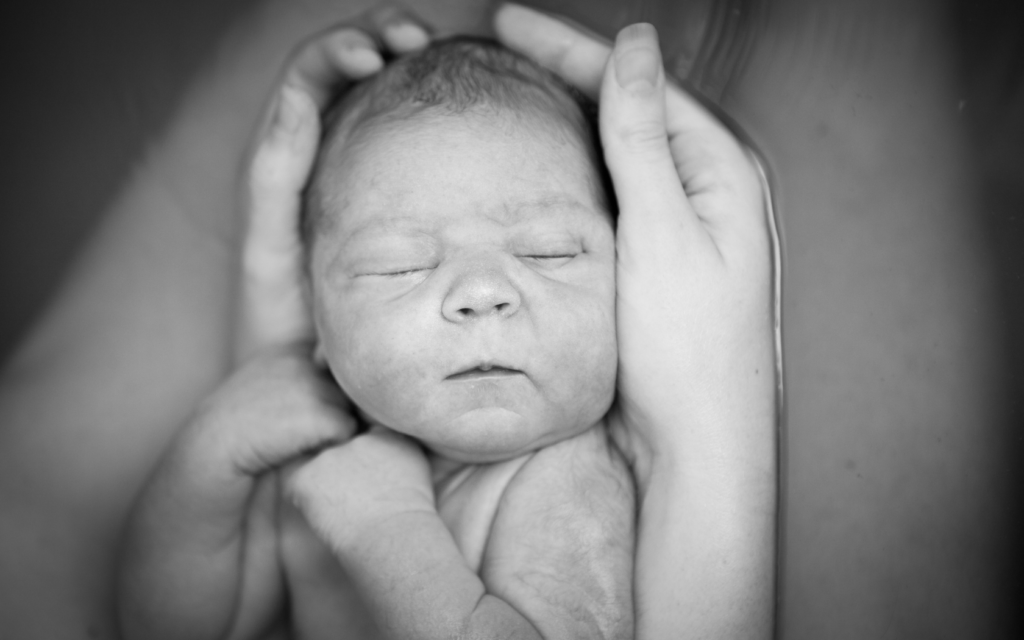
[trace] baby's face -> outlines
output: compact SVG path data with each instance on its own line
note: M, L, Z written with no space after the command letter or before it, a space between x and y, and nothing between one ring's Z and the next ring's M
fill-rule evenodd
M314 245L311 264L314 312L319 337L334 375L350 398L375 421L417 438L438 454L461 461L482 462L507 458L574 435L594 425L604 415L613 399L616 373L614 236L610 218L595 196L597 175L583 150L552 124L541 125L497 116L463 115L423 117L368 132L363 140L345 144L344 158L321 177L329 222Z

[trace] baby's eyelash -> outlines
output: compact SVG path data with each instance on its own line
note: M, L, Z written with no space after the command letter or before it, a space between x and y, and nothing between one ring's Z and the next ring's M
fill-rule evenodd
M570 260L576 257L579 253L568 253L564 254L527 254L519 256L524 259L537 260L556 260L561 259Z
M393 271L386 271L364 272L357 275L361 276L378 277L388 278L404 276L430 270L430 267L418 267L420 268L405 269Z

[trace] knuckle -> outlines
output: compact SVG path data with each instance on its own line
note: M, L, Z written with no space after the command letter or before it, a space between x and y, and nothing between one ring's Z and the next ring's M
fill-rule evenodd
M667 134L662 123L652 120L622 124L615 130L615 136L622 146L629 151L638 151L663 150L667 145Z

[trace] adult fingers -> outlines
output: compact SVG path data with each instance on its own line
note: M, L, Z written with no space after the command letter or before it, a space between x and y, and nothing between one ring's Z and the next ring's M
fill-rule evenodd
M366 14L356 24L338 27L314 36L298 49L287 67L284 82L307 94L321 110L326 107L334 94L348 82L362 79L379 71L384 66L384 54L402 55L425 47L430 38L427 28L409 12L387 4Z
M372 10L367 16L368 30L372 33L378 34L387 52L399 55L416 51L426 46L430 40L430 28L414 14L408 10L394 5L385 5Z
M343 83L361 79L373 74L383 68L384 60L375 40L363 30L352 27L345 27L314 36L299 48L288 65L283 83L304 93L311 98L319 110L323 110Z
M512 3L506 3L496 12L494 25L497 36L505 45L531 58L541 65L551 70L592 98L598 98L605 66L611 51L611 46L596 35L585 32L581 27L571 26L565 18L558 18Z
M306 95L285 84L279 93L274 116L254 154L249 174L248 223L242 251L242 305L237 352L239 362L266 348L308 340L313 332L306 301L303 280L303 245L299 225L303 190L315 158L319 136L319 119L316 107Z
M495 17L495 28L500 40L510 47L531 58L594 98L598 97L612 46L600 36L589 32L561 16L555 17L509 2L499 9ZM688 143L699 142L699 150L726 148L738 151L739 147L727 129L696 100L672 83L667 83L665 88L667 105L666 124L670 137L684 139Z
M729 130L694 98L680 89L670 86L666 96L666 124L671 152L685 191L694 211L709 235L724 254L732 248L728 241L758 241L765 236L764 194L758 171L750 153L743 148Z
M754 239L763 234L760 180L746 153L725 126L695 99L673 83L665 85L665 127L677 173L695 212L713 236L721 238L720 227L731 223L745 225ZM495 28L499 38L507 45L548 68L592 97L597 97L611 48L603 39L561 17L554 17L514 4L505 4L495 15Z
M600 100L600 131L606 159L621 211L619 240L620 260L627 265L632 259L630 238L642 229L658 229L658 234L644 233L637 236L645 238L645 253L664 245L669 255L679 253L679 244L694 236L696 219L689 205L672 156L666 124L665 93L665 78L655 29L647 24L637 24L625 28L619 33L603 79Z

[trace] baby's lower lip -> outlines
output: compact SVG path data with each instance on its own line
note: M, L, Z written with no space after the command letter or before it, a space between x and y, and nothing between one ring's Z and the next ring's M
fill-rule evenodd
M525 375L521 371L513 369L509 369L501 367L493 367L487 370L476 368L461 372L447 377L446 379L451 381L496 379L512 377L520 375Z

